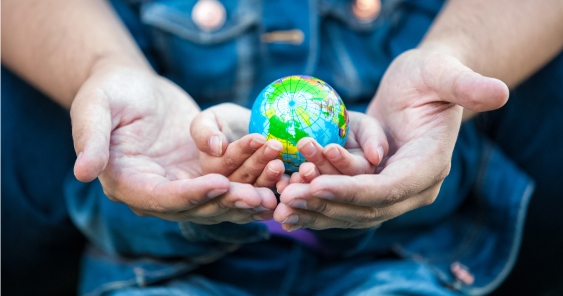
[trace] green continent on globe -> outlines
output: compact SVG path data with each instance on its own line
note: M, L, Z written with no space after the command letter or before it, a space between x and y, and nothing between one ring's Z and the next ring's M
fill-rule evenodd
M320 145L325 146L331 143L344 145L348 131L348 118L347 111L340 97L332 87L323 81L313 77L305 76L289 76L277 80L267 86L260 94L253 105L249 129L249 133L260 133L268 139L277 139L282 143L283 147L279 157L284 163L287 172L296 172L300 164L307 160L300 154L296 146L298 141L305 137L314 138Z

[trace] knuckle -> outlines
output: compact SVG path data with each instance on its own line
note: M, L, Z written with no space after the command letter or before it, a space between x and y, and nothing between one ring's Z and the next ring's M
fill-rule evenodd
M381 216L381 211L377 208L373 207L369 207L359 214L356 220L357 223L362 224L366 224L371 223L380 218Z
M437 182L440 182L444 180L449 174L451 170L451 161L449 161L444 168L438 175L437 178Z
M439 193L439 190L440 186L434 186L436 187L432 188L423 194L422 195L420 199L421 201L421 206L427 206L433 204L433 203L436 199Z
M169 211L154 199L146 199L144 209L154 213L166 214L170 212Z
M406 194L405 189L398 185L396 185L392 187L391 188L385 197L383 204L386 205L391 205L396 203L403 199L403 198Z
M328 205L326 201L318 200L320 199L315 199L314 201L310 201L307 203L308 209L309 209L316 212L322 213L326 215L329 215L329 209Z
M188 198L186 201L187 207L189 208L193 208L200 205L202 202L201 200L193 198Z
M150 215L144 211L136 209L130 208L133 213L140 217L146 217Z
M319 220L318 215L312 214L314 215L310 215L305 223L303 223L303 226L309 227L316 226L320 226L318 225L320 221Z
M223 158L223 163L226 168L233 169L238 167L239 165L237 161L232 157L229 155L225 155L224 160Z
M340 227L344 229L358 228L358 224L355 222L348 221L344 221L343 225Z
M117 200L117 197L104 188L103 190L103 194L110 200L113 202L120 202L118 198Z
M243 183L250 183L255 180L255 179L254 175L250 172L246 170L242 170L237 174L236 181Z

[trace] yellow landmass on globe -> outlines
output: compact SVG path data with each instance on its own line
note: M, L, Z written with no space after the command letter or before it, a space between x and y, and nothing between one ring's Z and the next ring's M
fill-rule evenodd
M306 126L310 126L311 125L309 113L304 107L300 106L299 105L296 109L296 113L306 125Z
M268 109L265 112L265 114L267 118L271 118L272 116L276 115L276 108L274 107L272 107Z
M284 139L281 139L272 135L267 135L267 140L273 139L277 140L281 143L283 147L281 152L279 156L276 158L280 159L285 162L291 162L288 160L284 160L281 156L281 154L290 154L294 155L298 153L298 148L290 142Z

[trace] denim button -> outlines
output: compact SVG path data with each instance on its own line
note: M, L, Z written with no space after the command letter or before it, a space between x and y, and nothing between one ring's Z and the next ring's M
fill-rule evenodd
M357 19L362 22L368 23L376 19L380 12L381 8L381 4L380 0L355 0L352 5L352 11Z
M226 12L225 8L219 1L213 0L199 0L193 8L192 13L192 19L195 24L201 29L207 31L217 30L223 26L225 22L226 18Z

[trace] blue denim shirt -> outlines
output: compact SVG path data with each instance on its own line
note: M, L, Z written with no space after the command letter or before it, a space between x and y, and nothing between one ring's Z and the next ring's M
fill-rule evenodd
M351 110L364 110L375 93L382 75L393 58L418 44L442 6L443 1L383 1L380 16L371 22L362 22L353 16L349 1L325 0L260 1L256 0L224 1L227 14L226 23L216 31L203 31L192 21L191 11L197 0L118 1L112 3L157 71L183 87L203 108L228 100L248 107L264 86L280 77L296 74L311 75L324 80L334 87ZM527 204L533 190L533 182L492 144L478 132L471 121L463 125L453 155L451 173L445 180L438 197L432 205L418 209L386 222L379 229L315 231L316 236L336 255L344 259L372 252L391 252L426 264L443 285L468 294L485 294L496 288L512 268L519 248ZM247 243L269 240L270 235L265 225L259 223L200 225L189 222L178 223L152 218L140 218L130 211L127 206L108 201L98 181L87 184L79 183L70 173L65 184L65 195L72 219L79 229L90 239L92 246L83 261L81 293L96 295L121 288L146 285L165 279L169 279L218 259ZM262 42L260 36L268 31L301 29L304 39L300 44ZM475 281L470 285L464 284L450 271L453 263L461 263L474 275Z

